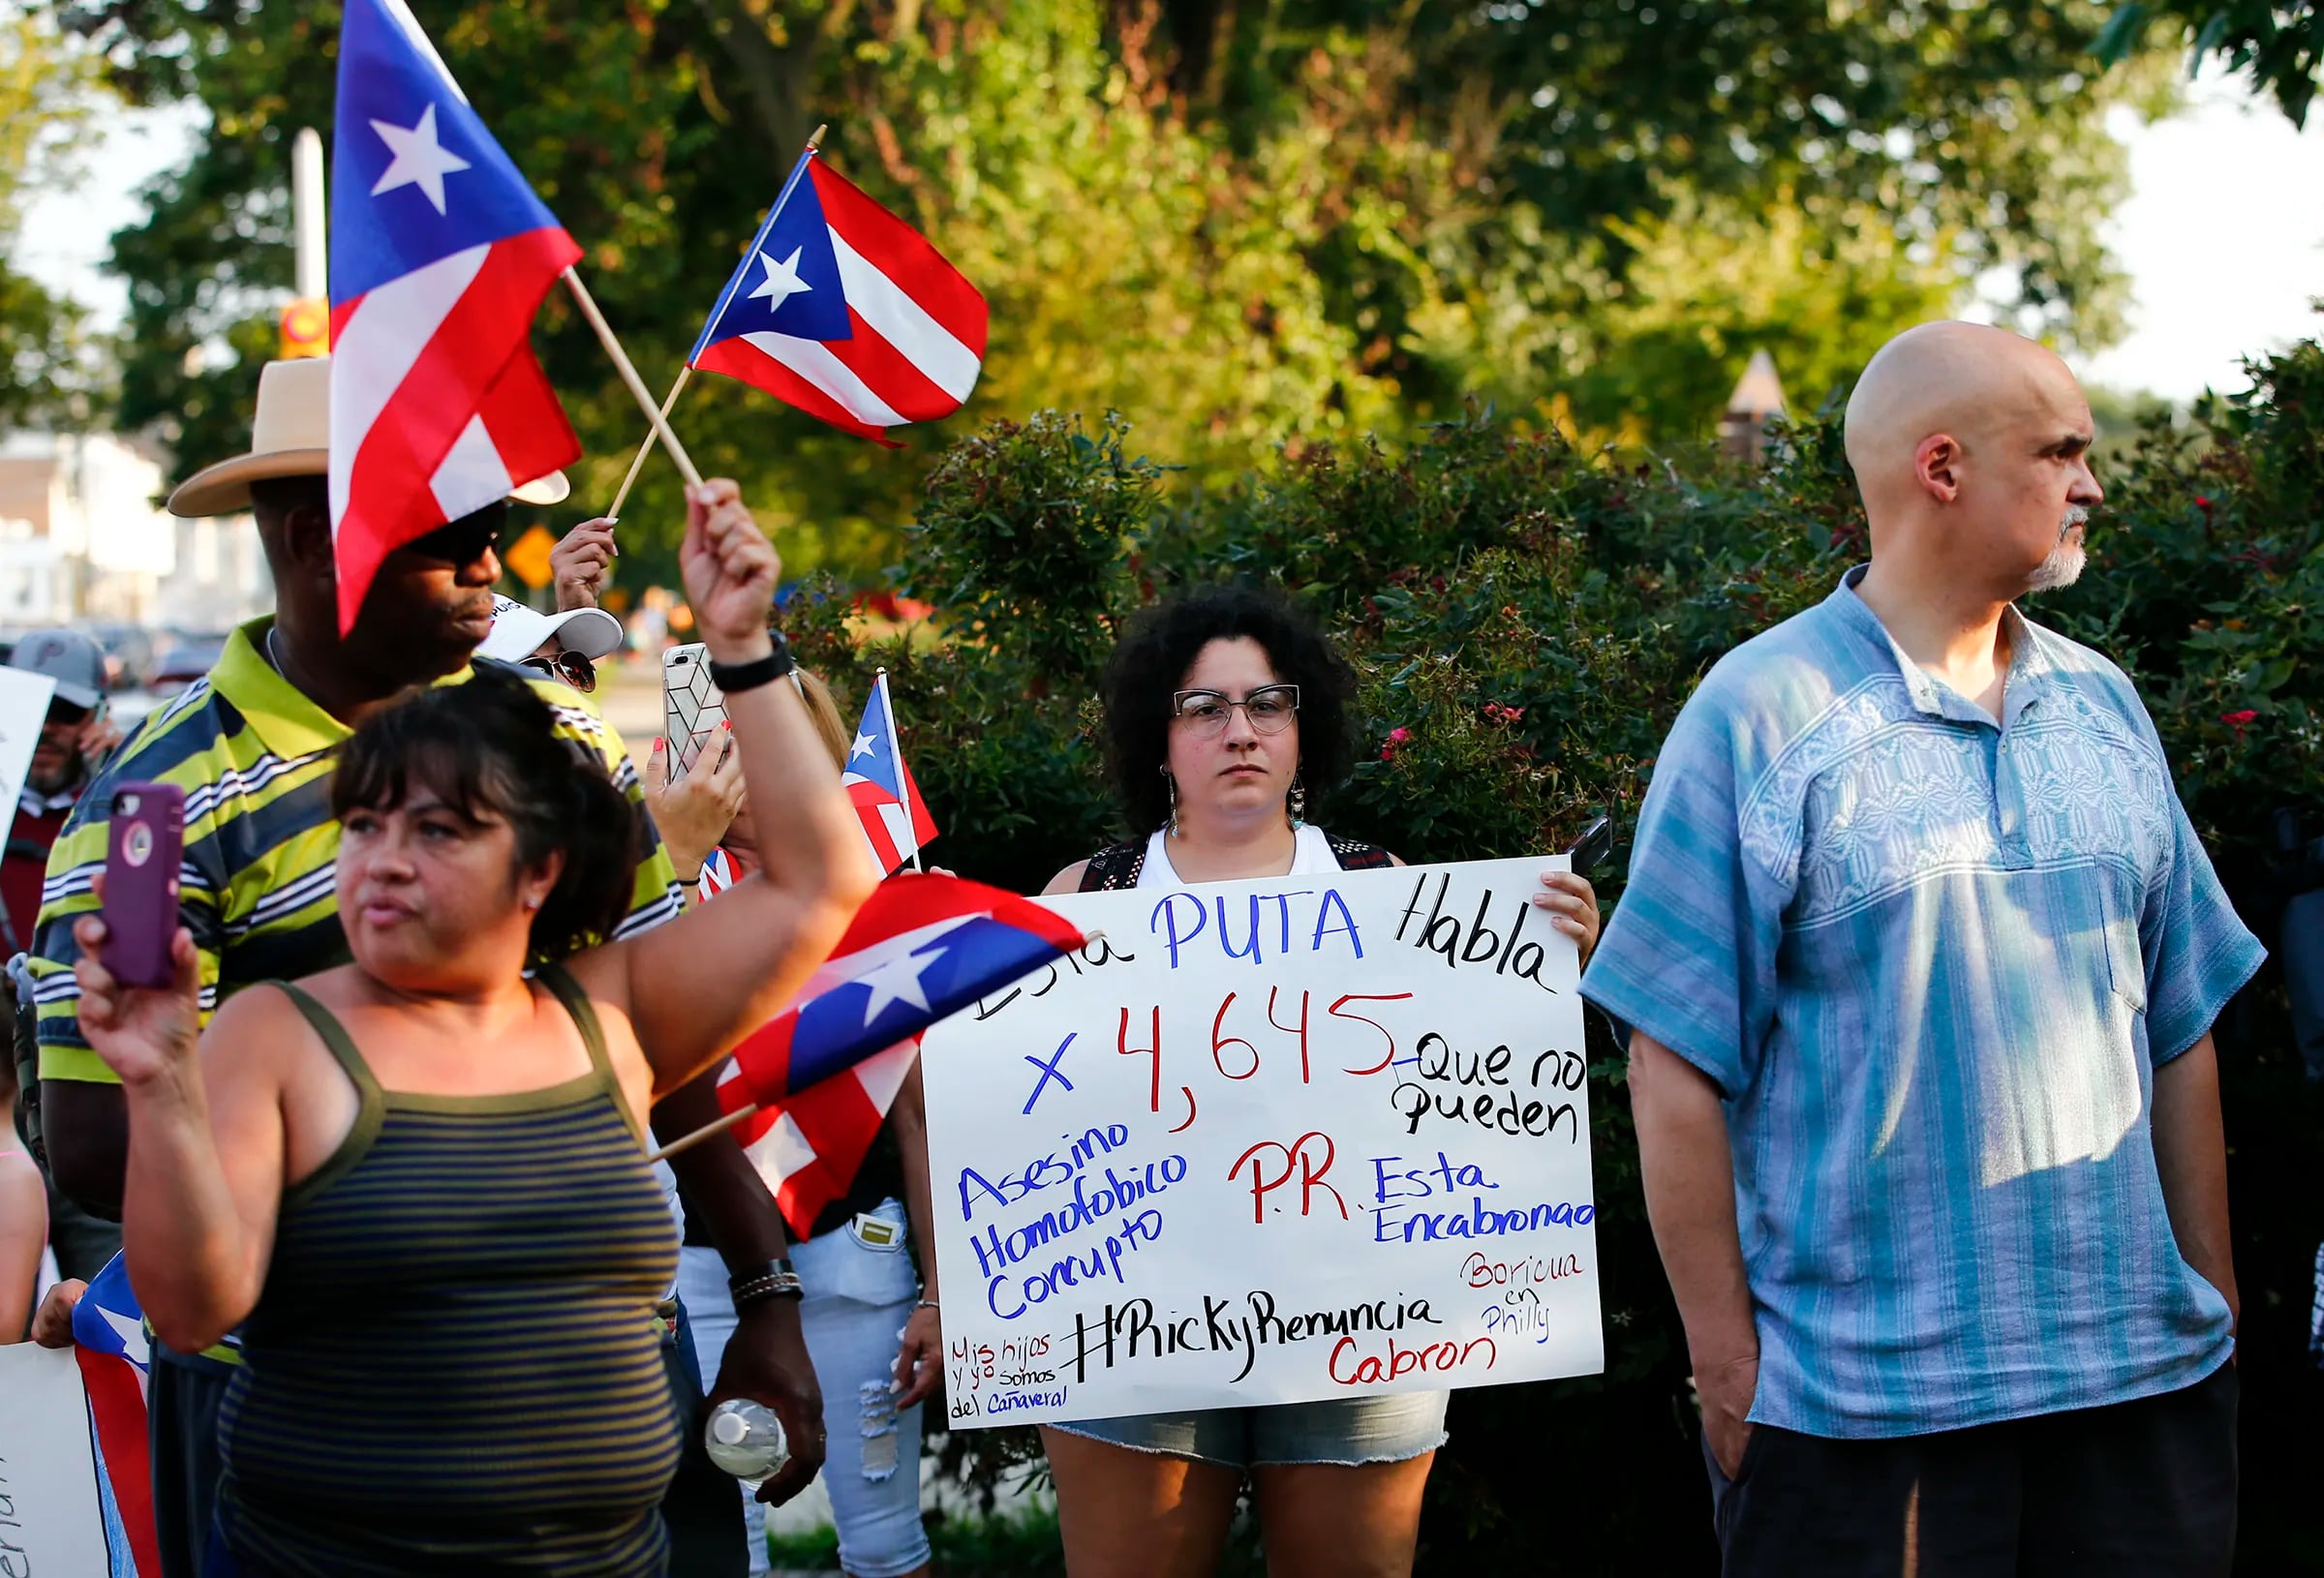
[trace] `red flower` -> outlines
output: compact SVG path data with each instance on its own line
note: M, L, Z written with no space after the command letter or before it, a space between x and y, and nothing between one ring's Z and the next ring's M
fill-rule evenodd
M2219 720L2233 726L2240 740L2246 728L2255 720L2258 714L2255 710L2246 709L2221 714Z
M2206 512L2210 511L2213 506L2213 501L2206 495L2197 495L2194 501L2196 507Z

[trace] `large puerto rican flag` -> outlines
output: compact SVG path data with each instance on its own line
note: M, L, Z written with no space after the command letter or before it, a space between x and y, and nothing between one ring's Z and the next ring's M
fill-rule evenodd
M903 873L887 880L864 905L830 959L810 980L797 1002L739 1046L717 1085L722 1110L759 1108L736 1132L798 1238L810 1237L817 1215L848 1189L916 1055L919 1035L928 1027L1084 944L1080 929L1042 904L982 885L934 874Z
M963 404L977 380L987 344L988 311L984 297L920 233L824 165L811 147L798 164L715 308L688 360L690 367L734 377L843 430L883 442L886 429L950 414Z
M533 318L545 292L581 252L487 132L403 0L346 0L340 40L332 174L329 277L332 298L329 477L342 631L350 628L382 558L442 525L480 509L578 458L581 447L528 343Z
M885 669L877 676L843 770L843 782L854 805L878 873L884 876L916 858L919 850L936 837L939 831L902 757Z

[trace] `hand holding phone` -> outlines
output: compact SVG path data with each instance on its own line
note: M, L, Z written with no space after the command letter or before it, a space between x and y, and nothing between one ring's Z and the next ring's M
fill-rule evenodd
M77 1018L88 1043L126 1084L139 1084L188 1067L201 1028L193 958L179 962L179 873L182 852L183 792L169 786L136 782L117 786L111 799L107 869L98 879L99 914L80 916L73 930L84 956L75 971L80 993Z

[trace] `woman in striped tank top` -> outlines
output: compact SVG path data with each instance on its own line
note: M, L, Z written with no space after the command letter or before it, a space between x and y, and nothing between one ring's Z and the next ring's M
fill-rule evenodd
M245 1360L220 1417L226 1475L218 1534L246 1574L660 1574L668 1564L657 1507L680 1449L654 1309L676 1269L676 1235L642 1154L648 1107L708 1066L780 1007L836 941L867 890L852 809L785 673L789 656L765 624L778 564L729 482L691 497L682 562L767 835L764 872L707 910L604 944L625 910L634 859L629 813L610 781L576 768L529 687L490 676L419 693L373 716L346 745L331 789L343 832L336 898L353 962L294 984L233 996L199 1037L194 945L180 930L174 990L125 989L97 963L103 923L80 922L81 1024L126 1086L130 1125L123 1223L131 1275L158 1336L195 1352L240 1324Z

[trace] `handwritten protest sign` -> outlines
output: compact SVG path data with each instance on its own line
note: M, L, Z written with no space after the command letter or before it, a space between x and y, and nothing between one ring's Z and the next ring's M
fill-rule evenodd
M0 1574L104 1575L111 1569L81 1377L73 1352L23 1344L0 1345Z
M0 665L0 804L13 808L21 790L54 690L53 678Z
M923 1051L951 1424L959 1428L1499 1383L1603 1369L1577 952L1528 900L1549 861L1534 859L1069 895L1045 900L1103 939L929 1033Z

